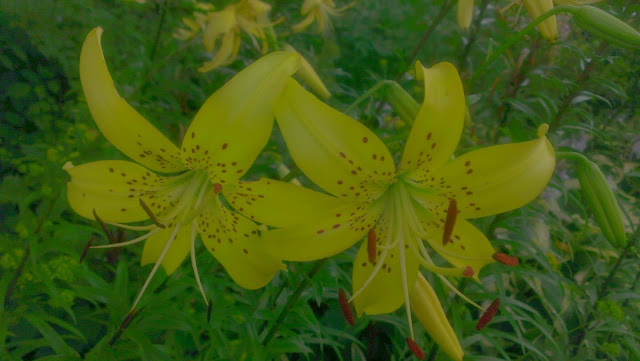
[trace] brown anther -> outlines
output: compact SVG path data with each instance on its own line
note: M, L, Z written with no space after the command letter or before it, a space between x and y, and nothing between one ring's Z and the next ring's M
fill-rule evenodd
M466 267L463 271L462 275L465 277L472 277L476 274L475 273L474 269L470 266L466 266Z
M212 310L213 305L212 300L212 298L210 298L208 303L207 316L207 322L210 322Z
M110 241L110 243L116 243L111 233L104 222L97 214L96 210L94 208L93 210L93 214L94 218L99 224L105 233L107 237Z
M135 307L125 318L122 322L120 326L112 338L109 342L109 345L112 346L118 341L122 334L124 329L126 328L133 318L136 311Z
M451 242L451 237L455 224L458 212L456 199L450 199L449 206L447 211L447 215L444 227L442 242L444 246L449 242Z
M410 338L406 338L406 342L408 347L412 352L418 359L422 360L425 358L425 354L421 347L412 339Z
M510 266L516 266L519 264L519 260L515 257L510 256L504 253L496 253L492 256L495 261Z
M367 247L368 259L370 263L374 263L376 260L376 234L374 229L370 229L368 233L367 240Z
M86 257L90 248L92 245L95 238L95 235L92 235L92 236L85 246L81 254L80 258L79 263L82 263Z
M213 184L213 189L215 194L219 194L222 190L222 185L220 183L217 183Z
M165 230L166 226L164 224L160 223L149 207L145 203L141 197L139 200L140 205L147 214L153 223L158 227Z
M338 291L338 298L341 309L346 320L349 325L354 326L355 324L355 319L350 306L344 290L340 288Z
M498 311L500 303L499 299L495 299L492 303L487 309L486 311L478 321L476 325L476 330L479 331L483 329L492 319Z

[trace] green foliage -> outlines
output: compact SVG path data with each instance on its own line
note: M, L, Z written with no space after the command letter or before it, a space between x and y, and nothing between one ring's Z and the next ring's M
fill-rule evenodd
M359 317L354 328L345 324L337 300L337 288L350 288L353 248L325 262L312 279L307 278L314 264L292 263L262 290L250 291L237 287L208 252L198 248L198 264L204 288L214 301L210 320L187 261L169 278L161 271L154 277L131 322L115 345L109 345L151 268L138 265L142 247L90 251L83 264L78 261L85 243L95 235L95 244L108 242L97 224L76 215L67 204L65 163L126 158L102 137L89 114L78 77L78 60L84 36L97 25L105 29L103 44L107 63L122 96L177 144L201 103L235 73L261 54L245 33L237 60L208 74L196 71L208 57L199 38L183 42L170 36L195 9L193 1L148 0L144 3L117 0L33 1L9 0L0 2L0 277L0 360L54 360L404 360L413 358L405 343L408 327L403 309L388 315ZM530 21L512 10L500 11L508 2L477 1L474 24L467 33L458 29L452 10L437 25L424 47L415 48L444 5L442 1L361 1L333 20L334 30L321 36L310 29L295 35L289 27L301 20L299 0L272 2L271 19L285 18L274 26L278 41L290 43L310 61L333 95L327 103L343 111L381 80L396 80L415 100L423 97L408 62L416 48L416 58L428 66L444 60L456 64L463 78L471 117L456 155L482 146L531 139L542 122L550 125L549 137L556 150L580 152L600 166L621 206L629 245L623 250L608 243L589 214L571 162L559 159L554 177L542 196L522 209L474 221L497 248L520 258L520 266L491 265L481 273L482 284L461 280L456 286L470 298L485 306L500 297L502 310L481 333L473 328L480 314L434 277L430 278L466 354L465 360L640 360L640 307L637 241L640 218L640 53L606 44L575 26L569 16L558 16L560 39L553 46L533 31L480 73L476 72L493 52ZM411 127L387 104L382 90L358 103L348 113L374 130L398 158ZM246 178L298 179L304 186L315 187L294 165L277 130ZM640 5L634 2L611 0L596 5L639 29ZM425 350L429 360L448 360L416 322L416 340ZM301 284L301 292L280 323L278 317ZM137 232L120 230L114 233L119 241L133 238ZM278 330L265 346L263 341L275 324ZM219 10L228 2L212 1Z

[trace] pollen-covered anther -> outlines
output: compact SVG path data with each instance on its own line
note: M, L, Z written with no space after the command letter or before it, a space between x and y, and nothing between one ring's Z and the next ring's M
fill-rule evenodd
M406 338L406 342L408 347L412 352L418 359L422 360L425 358L425 354L421 347L412 339L410 338Z
M92 245L95 238L95 235L92 235L92 236L85 246L81 254L80 258L79 263L82 263L86 257L88 253L88 252Z
M216 183L214 184L213 185L213 189L215 194L219 194L222 190L223 187L222 186L220 183Z
M367 247L368 259L370 263L374 263L376 260L376 234L374 229L370 229L368 233L367 240Z
M451 237L455 224L458 212L456 199L450 199L449 205L445 222L442 241L443 245L445 245L449 242L451 242Z
M344 316L346 320L349 325L354 326L355 324L355 319L344 290L340 288L338 291L338 301Z
M110 241L112 243L116 243L116 241L113 237L111 233L104 222L98 215L95 209L93 209L93 214L94 218L98 223L105 233L107 237Z
M127 327L132 320L134 316L136 311L135 307L134 307L122 322L120 326L112 338L109 342L109 345L112 346L115 344L122 334L123 330Z
M470 266L466 266L462 273L463 276L466 277L472 277L476 274L475 273L474 269Z
M480 319L478 321L476 325L476 330L479 331L483 329L492 319L496 314L498 311L500 303L499 299L495 299L487 309Z
M500 263L510 266L516 266L519 264L519 260L515 257L510 256L504 253L495 253L492 257L494 260Z
M153 223L158 227L165 230L166 226L165 225L159 222L159 221L153 213L151 209L145 203L141 197L139 200L140 205L147 214Z

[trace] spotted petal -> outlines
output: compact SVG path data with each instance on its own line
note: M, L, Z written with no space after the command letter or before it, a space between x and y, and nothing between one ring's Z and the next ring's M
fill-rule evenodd
M456 199L460 212L459 217L468 218L473 218L486 216L504 212L521 207L536 198L546 186L553 172L555 165L555 157L553 148L546 137L542 136L534 141L493 146L474 151L461 156L450 162L438 172L436 179L444 178L444 182L439 189L441 195Z
M406 270L408 290L409 294L415 284L419 266L416 256L410 249L404 249L405 260L404 264L401 263L399 248L403 245L402 241L395 247L385 252L378 248L376 263L369 263L367 242L363 242L354 260L353 273L353 293L363 290L355 297L354 302L358 315L365 313L371 315L389 313L394 311L404 304L405 300L401 269L404 266ZM387 235L388 222L380 221L376 227L377 244L379 248L382 245ZM376 267L380 268L371 281L363 288Z
M369 203L376 199L396 177L392 157L383 142L373 133L362 124L323 103L310 93L305 90L293 79L289 79L282 96L276 106L276 118L292 157L301 170L323 189L335 195Z
M371 205L359 203L347 203L330 211L320 210L312 220L283 229L279 229L263 232L262 238L267 251L275 256L284 260L299 261L309 261L332 256L350 247L365 235L375 224L379 218L382 211L382 204L378 202Z
M100 42L102 28L98 27L91 31L84 42L80 58L80 78L89 109L96 124L107 139L117 148L132 159L155 171L168 173L180 171L185 169L180 160L179 151L175 145L145 119L123 99L118 94L105 62Z
M269 139L273 124L273 103L280 94L287 78L296 71L299 63L299 55L288 52L274 52L258 60L240 72L209 98L200 109L186 133L182 146L184 163L191 169L205 169L214 183L223 183L240 178L250 167Z
M172 274L180 265L190 251L190 243L191 227L187 226L182 226L178 231L175 238L164 257L161 263L167 275ZM141 265L144 265L157 262L157 261L174 231L174 224L170 224L167 228L159 231L146 240L141 259Z
M419 272L416 284L410 295L411 310L417 317L432 338L453 360L462 361L464 354L457 338L445 314L441 304L429 283Z
M125 161L99 161L66 168L72 179L67 183L67 193L68 201L73 210L84 218L93 219L93 209L105 222L132 222L144 220L150 218L140 205L139 201L141 197L149 204L153 203L153 210L162 210L173 197L165 197L149 200L150 190L168 182L170 178L158 176L136 163Z
M430 68L425 68L417 61L416 68L417 79L424 79L425 90L423 103L417 116L406 144L401 163L400 170L410 171L414 173L412 177L420 180L430 176L429 172L436 170L448 161L456 148L461 136L464 121L465 107L465 99L461 81L457 71L451 63L440 63Z
M224 267L236 284L248 289L257 289L267 284L279 270L285 270L284 265L277 259L264 252L263 247L256 224L237 213L229 210L216 198L216 205L208 209L198 217L198 230L205 246Z
M278 228L291 227L303 223L315 220L319 213L335 209L346 204L344 200L337 198L299 186L295 184L266 179L262 179L254 182L239 182L223 187L223 193L226 200L239 212L253 220Z

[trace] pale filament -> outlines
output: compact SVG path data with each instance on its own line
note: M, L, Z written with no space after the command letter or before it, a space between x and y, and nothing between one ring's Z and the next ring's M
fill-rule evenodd
M405 253L404 240L398 244L399 257L400 263L401 274L405 303L405 307L407 315L408 323L410 331L411 339L415 339L412 321L411 309L408 289L409 289L407 278ZM397 224L397 222L401 222L402 216L400 212L402 204L394 204L394 214L396 218L392 223ZM401 227L396 227L395 231L395 235L396 239L400 239L403 236ZM394 196L394 203L401 203L401 200Z
M129 241L128 241L112 244L102 245L89 247L92 249L109 248L121 247L137 243L138 243L150 237L159 231L160 231L160 228L159 228L154 225L155 229L152 230L146 234L142 236Z
M201 294L207 306L209 305L208 301L205 295L202 284L200 280L199 273L197 268L195 252L195 237L197 225L197 222L194 220L192 224L190 240L190 245L191 249L190 252L191 262L196 281Z

